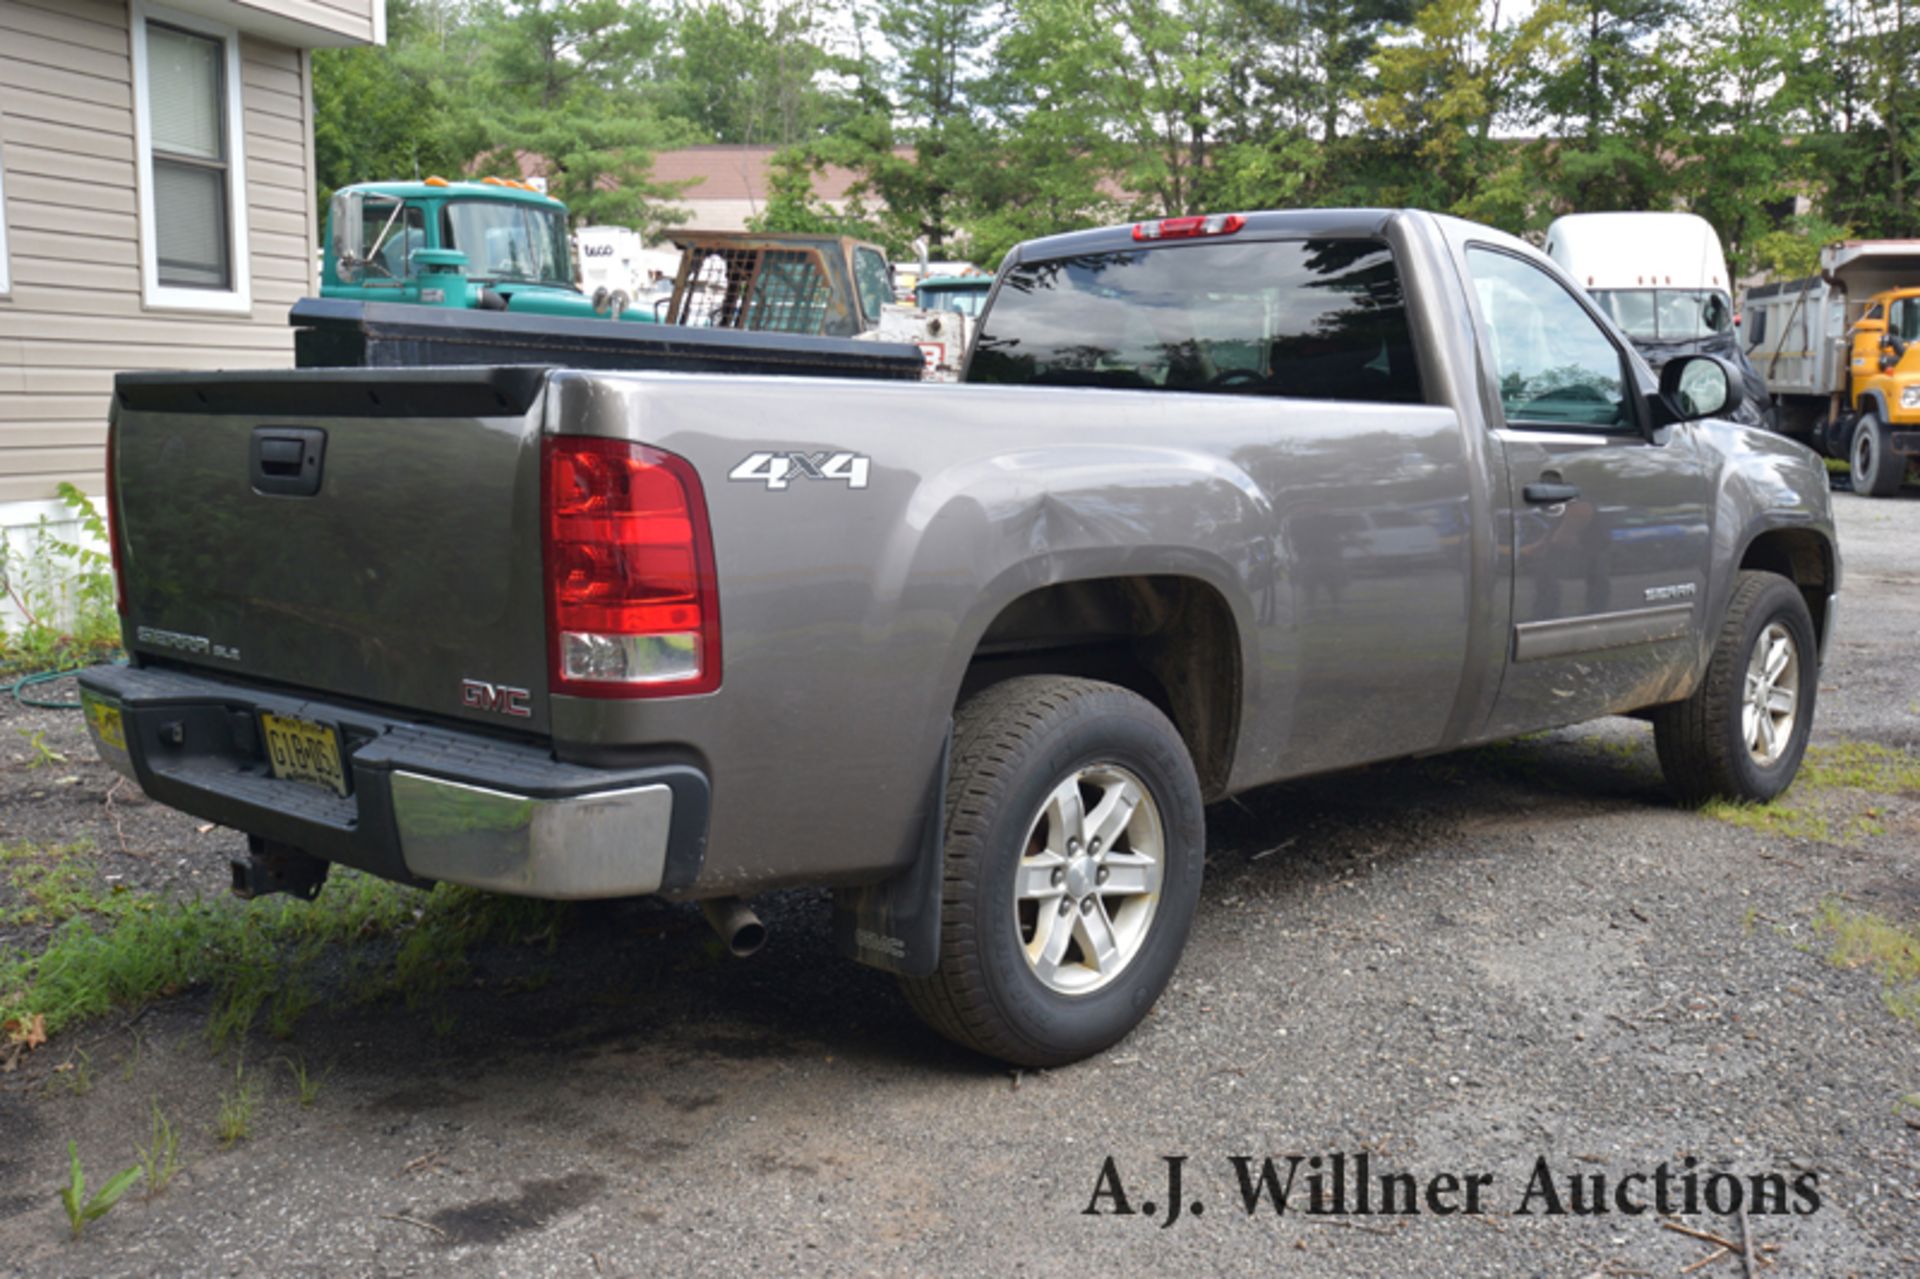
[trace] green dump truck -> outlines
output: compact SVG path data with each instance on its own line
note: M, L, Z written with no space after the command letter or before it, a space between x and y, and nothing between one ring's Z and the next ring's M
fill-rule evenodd
M321 297L362 302L391 302L569 318L601 317L652 324L655 318L647 308L623 310L609 296L589 297L574 285L565 205L526 184L497 178L455 182L431 176L421 181L359 183L340 189L331 199L321 274Z

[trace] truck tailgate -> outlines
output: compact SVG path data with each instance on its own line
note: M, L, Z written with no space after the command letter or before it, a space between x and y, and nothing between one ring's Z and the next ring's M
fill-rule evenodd
M546 369L541 367L125 374L117 378L112 449L128 643L134 651L185 664L409 710L537 732L547 729L547 665L540 537L540 428Z

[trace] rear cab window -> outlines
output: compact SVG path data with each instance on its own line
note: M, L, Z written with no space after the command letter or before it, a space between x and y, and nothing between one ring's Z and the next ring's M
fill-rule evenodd
M1123 249L1020 264L1003 277L969 365L968 381L991 384L1068 386L1414 404L1424 400L1399 272L1386 242L1365 237L1296 240L1208 242Z

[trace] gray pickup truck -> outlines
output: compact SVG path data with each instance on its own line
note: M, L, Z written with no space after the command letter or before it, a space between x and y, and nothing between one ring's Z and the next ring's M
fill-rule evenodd
M697 901L740 951L763 932L742 896L786 885L830 885L845 953L898 974L911 1003L944 1035L1016 1064L1059 1064L1111 1046L1141 1020L1171 976L1197 906L1207 803L1255 786L1622 713L1652 720L1662 767L1680 799L1773 797L1792 780L1807 741L1840 569L1823 468L1802 445L1717 418L1738 376L1711 355L1673 360L1659 378L1555 265L1513 237L1421 211L1313 211L1166 219L1026 243L1002 267L961 385L511 367L122 375L109 445L112 525L128 663L82 677L97 749L155 799L251 836L236 889L315 894L331 862L412 884L444 881L557 900L645 895Z

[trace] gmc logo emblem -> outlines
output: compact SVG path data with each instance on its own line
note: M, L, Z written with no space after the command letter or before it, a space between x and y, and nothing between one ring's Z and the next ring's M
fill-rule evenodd
M495 684L475 679L462 679L461 684L461 699L463 706L472 709L515 717L531 717L530 692L523 688Z

